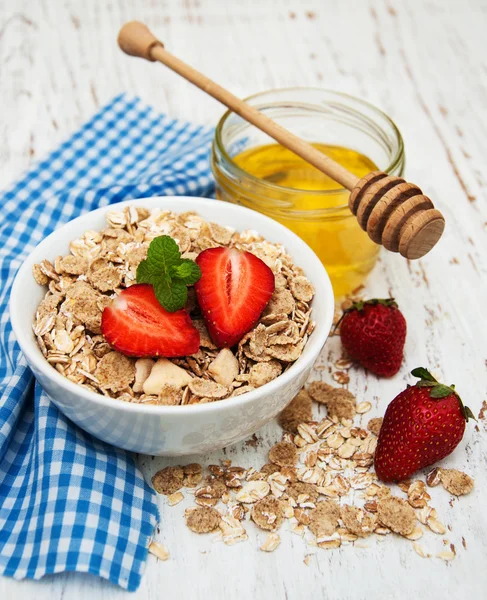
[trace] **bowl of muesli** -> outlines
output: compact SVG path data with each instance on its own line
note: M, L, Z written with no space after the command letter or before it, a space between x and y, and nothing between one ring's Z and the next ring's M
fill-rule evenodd
M20 268L12 288L10 306L12 327L29 366L56 406L70 419L99 439L134 452L171 456L195 454L231 445L249 436L282 411L303 386L331 330L335 303L329 277L317 256L300 238L276 221L241 206L194 197L166 197L124 202L92 211L62 226L37 246Z

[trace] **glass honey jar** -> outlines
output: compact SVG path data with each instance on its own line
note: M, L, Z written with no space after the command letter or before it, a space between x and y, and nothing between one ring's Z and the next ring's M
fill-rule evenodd
M348 191L306 162L278 144L268 136L232 112L227 112L218 123L212 148L212 168L216 182L216 194L219 199L243 205L272 217L298 234L317 254L327 269L333 284L336 296L343 296L358 287L375 265L380 247L370 240L348 208ZM292 132L311 143L360 177L375 169L399 176L403 174L405 161L403 142L400 132L391 119L377 108L357 98L341 93L313 88L276 89L249 97L247 102Z

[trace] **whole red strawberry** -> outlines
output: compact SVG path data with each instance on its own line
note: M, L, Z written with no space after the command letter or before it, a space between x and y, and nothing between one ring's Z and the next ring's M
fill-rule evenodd
M424 368L416 368L411 373L421 380L413 386L409 386L390 403L386 411L380 431L374 462L377 475L383 482L400 481L408 478L418 470L427 467L449 455L457 446L463 437L466 423L469 418L475 418L469 408L464 406L453 385L449 387L440 383Z
M403 358L403 352L407 328L405 319L394 300L395 299L375 299L357 302L344 312L340 326L340 334L342 343L351 358L360 363L363 367L380 376L391 377L399 371Z

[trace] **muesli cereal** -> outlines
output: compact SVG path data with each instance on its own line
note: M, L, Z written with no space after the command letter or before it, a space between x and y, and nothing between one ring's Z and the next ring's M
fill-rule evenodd
M39 285L47 286L46 295L38 307L33 328L41 351L54 368L75 383L107 396L129 402L159 405L180 405L218 401L240 395L266 384L279 376L288 366L299 358L314 327L311 317L314 288L281 245L268 242L262 236L250 231L236 232L231 228L206 221L195 212L177 213L166 210L130 206L121 211L108 211L107 227L100 231L88 231L70 243L70 254L56 257L53 264L47 260L33 266L33 276ZM275 290L256 325L231 349L218 349L208 332L193 289L189 288L185 307L200 338L199 349L196 353L176 358L127 357L110 346L101 331L102 312L124 291L137 282L137 266L146 259L150 243L160 236L170 236L178 245L182 260L195 260L204 249L223 247L249 252L263 260L275 276ZM305 410L300 416L299 422L311 419Z
M417 479L396 484L379 484L373 468L373 457L377 440L376 433L354 425L350 420L327 416L318 422L311 419L311 407L309 407L309 419L301 422L293 421L293 433L285 429L281 441L270 448L269 459L275 461L264 464L259 468L242 469L227 460L218 465L209 465L207 480L194 494L195 504L212 508L223 503L222 513L211 513L214 525L219 518L220 539L227 545L249 540L244 522L252 521L257 528L273 532L260 548L265 551L273 551L278 547L280 539L275 532L286 519L289 527L282 527L282 542L286 531L300 536L310 546L330 550L349 544L359 547L361 538L371 537L381 541L388 535L394 533L409 541L413 549L427 559L434 555L422 549L417 540L424 538L448 535L448 530L438 517L437 511L430 505L431 497L423 480ZM445 487L453 485L456 492L470 490L474 480L459 471L437 467L425 477L435 484L442 472ZM179 482L182 468L186 488L186 478L191 472L202 478L203 469L200 464L172 468ZM312 399L303 388L291 405L290 415L295 417L301 412L300 401ZM340 449L354 446L356 451L351 457ZM454 559L453 549L451 554L435 555L446 560ZM173 496L168 496L168 505L174 505ZM293 413L293 405L297 402L298 410ZM379 433L379 428L369 427ZM402 499L396 493L406 495Z

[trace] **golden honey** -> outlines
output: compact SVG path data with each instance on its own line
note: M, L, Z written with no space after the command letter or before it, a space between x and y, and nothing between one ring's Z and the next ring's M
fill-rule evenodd
M242 205L265 214L291 229L313 249L326 267L332 282L336 296L346 295L362 284L376 262L380 247L370 240L348 208L349 192L305 161L280 145L233 113L227 112L218 124L212 148L212 168L216 182L216 194L219 199ZM247 99L249 103L284 127L310 143L359 177L377 169L396 175L403 175L404 155L402 138L394 123L383 113L374 107L356 98L335 92L311 88L296 88L264 92Z
M293 196L292 206L287 213L269 214L292 230L311 246L326 267L331 279L337 296L344 295L359 286L375 264L379 249L361 229L354 217L345 210L339 208L347 205L349 193L330 178L290 151L277 144L269 144L246 150L233 157L233 161L247 173L262 181L284 188L289 188L303 192ZM314 146L360 177L378 168L370 159L354 150L338 146L314 143ZM259 182L255 181L252 193L249 189L248 195L239 198L239 203L251 208L255 208L255 201L264 190L259 189ZM339 209L334 217L328 213L323 220L310 219L299 212L304 211L307 215L325 209L331 211L335 208ZM286 202L286 190L282 189L282 200Z

